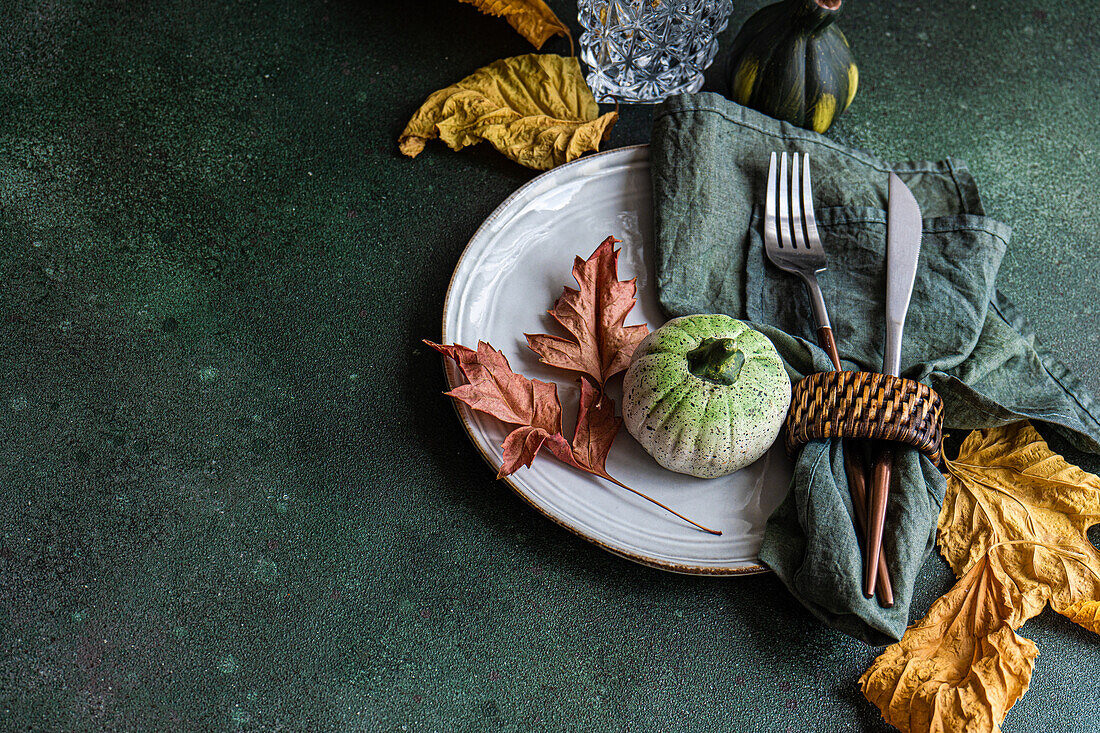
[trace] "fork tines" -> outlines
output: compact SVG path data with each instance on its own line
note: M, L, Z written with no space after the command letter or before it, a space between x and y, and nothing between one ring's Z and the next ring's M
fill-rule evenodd
M790 163L790 170L788 174L788 154L784 152L778 155L773 152L770 160L765 215L765 242L780 250L809 250L823 253L814 213L808 154L792 153Z

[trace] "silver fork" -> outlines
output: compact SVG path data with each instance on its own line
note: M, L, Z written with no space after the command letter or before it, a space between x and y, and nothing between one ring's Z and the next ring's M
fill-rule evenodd
M826 258L817 229L814 213L808 156L794 152L791 172L788 177L788 154L781 153L778 179L776 175L776 153L772 152L770 162L764 224L766 254L771 262L779 268L802 278L809 292L812 308L818 331L818 340L828 353L836 369L841 368L824 299L817 280L817 274L826 271ZM800 177L800 157L803 169Z
M799 276L807 287L816 324L818 343L828 354L836 371L842 369L825 302L816 276L826 270L826 256L816 227L808 155L792 154L791 170L788 176L788 156L784 151L779 158L779 176L776 175L777 157L773 151L770 160L764 222L765 251L769 260L780 269ZM860 536L866 535L866 505L867 487L866 474L852 446L847 444L844 451L846 469ZM876 591L880 605L893 606L892 590L884 559L880 556Z

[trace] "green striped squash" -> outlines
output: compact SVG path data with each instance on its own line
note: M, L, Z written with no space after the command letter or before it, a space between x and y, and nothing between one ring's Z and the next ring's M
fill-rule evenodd
M785 0L760 9L746 21L733 42L729 59L729 96L733 101L804 128L825 133L837 116L851 104L858 86L858 71L845 36L834 23L844 0Z

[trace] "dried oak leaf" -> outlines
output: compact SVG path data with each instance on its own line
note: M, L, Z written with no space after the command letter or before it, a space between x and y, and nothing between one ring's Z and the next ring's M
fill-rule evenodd
M1013 629L1024 621L1019 591L1000 566L1000 552L1009 548L1000 544L974 564L949 592L935 602L925 617L907 630L901 641L888 647L859 680L865 696L880 708L885 720L905 733L964 731L997 732L1009 708L1027 691L1038 649L1030 640L1018 636Z
M542 0L459 0L475 7L486 14L503 18L538 50L552 35L562 35L571 38L569 30Z
M616 238L608 236L586 261L577 256L572 271L580 289L566 287L549 314L572 335L572 339L545 334L525 334L530 348L540 356L540 361L549 365L586 374L602 387L610 377L628 368L633 351L649 331L645 325L624 326L624 319L636 302L636 278L628 281L618 281L617 261L620 250L615 249Z
M1086 535L1088 528L1100 521L1100 478L1073 465L1054 452L1026 420L1008 426L970 432L956 460L948 462L948 487L939 520L938 539L941 552L959 575L995 545L1001 545L1002 567L1013 583L1019 588L1025 619L1038 614L1047 602L1058 612L1096 632L1100 632L1100 554Z
M600 115L598 106L582 75L577 58L545 54L530 54L500 60L480 69L457 83L432 94L410 120L398 141L402 153L413 158L423 150L427 141L438 137L455 150L484 141L488 142L513 161L537 170L548 170L597 149L617 119L615 111Z

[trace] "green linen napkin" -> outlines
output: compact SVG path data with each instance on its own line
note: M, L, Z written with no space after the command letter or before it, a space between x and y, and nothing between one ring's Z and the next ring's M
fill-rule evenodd
M924 217L920 263L905 330L902 358L903 375L930 384L945 400L945 429L970 429L1000 425L1026 418L1049 424L1082 450L1100 453L1100 410L1090 395L1051 354L1038 345L1025 320L995 288L995 276L1011 235L1009 227L985 216L976 185L964 164L956 160L889 165L871 155L740 106L708 93L673 97L656 109L651 148L655 214L657 279L660 301L670 316L717 311L755 323L773 339L793 378L832 368L826 353L814 344L815 327L802 281L772 266L763 253L762 210L771 151L809 153L818 225L829 264L820 280L845 369L879 371L883 366L887 173L894 171L911 188ZM798 455L791 491L768 522L760 557L806 607L834 627L878 646L899 639L907 626L916 573L934 544L935 527L945 488L945 478L927 458L909 449L897 452L884 549L894 585L895 607L886 610L860 593L862 567L839 440L810 442Z

